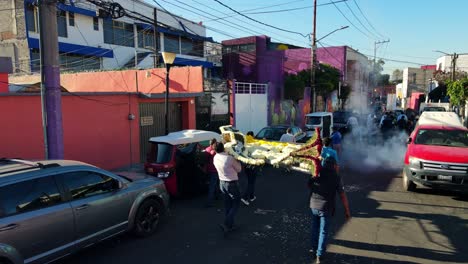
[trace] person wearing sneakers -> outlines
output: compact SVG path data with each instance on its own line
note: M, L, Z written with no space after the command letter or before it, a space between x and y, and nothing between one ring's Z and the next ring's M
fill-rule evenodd
M247 206L256 199L255 192L255 185L256 179L258 172L258 166L256 166L246 165L245 167L244 165L244 170L247 177L247 183L248 183L246 191L241 199L242 203L243 203ZM253 138L253 132L249 130L246 135Z
M218 142L216 146L216 154L213 159L213 163L218 172L220 183L220 189L224 196L225 210L225 216L224 223L220 225L225 235L233 230L234 224L234 219L240 205L240 201L241 197L238 180L238 174L242 168L240 162L233 157L229 155L224 151L224 147L223 143Z
M310 252L315 254L316 258L316 263L323 263L324 255L326 251L328 231L329 231L331 218L334 214L335 210L335 201L336 193L339 194L344 207L346 220L350 220L351 216L348 201L344 190L342 180L335 169L336 161L333 156L329 156L322 160L323 166L319 176L310 178L308 182L310 197L309 206L311 210L312 219L311 238L311 248Z
M243 196L241 200L244 204L248 206L251 203L256 200L255 191L255 184L257 175L259 170L258 166L245 165L244 170L247 177L247 183L248 181L247 189Z

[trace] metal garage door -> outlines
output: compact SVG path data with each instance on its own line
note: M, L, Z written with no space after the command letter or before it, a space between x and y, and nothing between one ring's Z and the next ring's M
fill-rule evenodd
M259 83L249 83L235 82L235 124L237 129L244 133L252 130L256 135L263 127L267 126L268 120L268 99L267 93L268 85Z
M140 159L143 163L146 159L146 155L149 149L148 139L151 137L164 135L164 103L139 103L139 110L140 116L139 120L140 128ZM170 102L169 107L168 118L169 132L178 131L182 129L182 116L181 103Z

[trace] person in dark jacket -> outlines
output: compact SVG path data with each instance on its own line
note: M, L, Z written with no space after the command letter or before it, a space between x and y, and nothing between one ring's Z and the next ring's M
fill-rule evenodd
M351 216L348 201L343 186L342 180L334 168L335 168L336 162L333 157L327 157L324 161L323 167L318 177L314 177L310 178L308 183L310 190L310 200L309 204L312 216L311 241L311 252L315 253L316 257L316 263L321 263L323 256L326 251L327 241L327 236L329 231L331 218L334 214L335 210L335 198L337 193L339 194L345 210L345 217L347 221Z

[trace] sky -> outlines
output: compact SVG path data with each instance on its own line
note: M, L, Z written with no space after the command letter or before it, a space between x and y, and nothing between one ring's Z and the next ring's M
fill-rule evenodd
M443 55L433 51L438 50L448 53L468 53L468 36L467 32L468 20L468 0L349 0L337 3L343 0L333 0L336 4L330 4L331 0L317 0L317 39L342 26L349 26L349 28L335 32L321 41L318 45L331 46L338 46L347 45L370 57L374 54L374 41L390 40L390 42L377 45L377 57L387 58L384 68L384 73L390 73L397 69L402 69L408 67L418 67L422 64L436 64L436 59ZM214 0L158 0L157 2L169 11L177 15L198 22L202 22L207 28L207 36L211 36L218 42L235 37L243 37L255 35L269 35L272 40L307 47L311 46L309 37L300 36L312 33L313 0L218 0L226 5L252 18L275 27L296 32L301 34L285 32L265 26L238 15L233 16L234 13ZM298 9L285 12L258 14L258 12L281 10L285 9ZM232 16L221 20L213 20L228 15ZM389 60L404 61L395 62Z

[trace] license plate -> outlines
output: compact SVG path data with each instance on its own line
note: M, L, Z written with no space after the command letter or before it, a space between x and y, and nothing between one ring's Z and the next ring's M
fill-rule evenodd
M438 179L440 180L447 181L452 181L452 176L438 175Z

